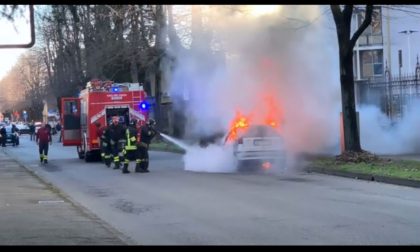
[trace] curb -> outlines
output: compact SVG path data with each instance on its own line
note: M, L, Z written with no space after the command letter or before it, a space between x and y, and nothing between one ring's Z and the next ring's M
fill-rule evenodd
M360 179L370 181L374 181L378 182L391 184L405 186L409 187L420 188L420 181L407 179L403 179L383 176L370 174L359 173L343 171L329 169L317 167L309 167L305 170L309 173L313 172L318 173L337 176L345 177L349 178Z

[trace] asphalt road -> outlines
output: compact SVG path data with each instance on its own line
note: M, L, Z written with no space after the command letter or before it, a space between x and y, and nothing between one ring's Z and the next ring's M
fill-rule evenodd
M24 135L18 148L7 147L7 153L15 157L42 178L52 183L73 200L87 208L100 218L139 244L146 245L304 245L360 245L364 244L385 245L420 244L420 189L318 174L297 173L285 175L242 173L205 173L184 171L182 155L173 153L151 152L151 172L146 174L135 173L123 174L119 171L106 168L102 163L87 163L77 158L75 147L63 147L55 141L50 148L49 165L39 165L37 146Z

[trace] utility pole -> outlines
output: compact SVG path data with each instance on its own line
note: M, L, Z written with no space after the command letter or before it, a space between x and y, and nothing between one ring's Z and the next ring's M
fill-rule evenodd
M402 81L401 76L402 60L402 50L398 50L399 64L399 79L400 93L399 97L400 113L400 120L402 117L403 111L402 97L403 99L402 88Z

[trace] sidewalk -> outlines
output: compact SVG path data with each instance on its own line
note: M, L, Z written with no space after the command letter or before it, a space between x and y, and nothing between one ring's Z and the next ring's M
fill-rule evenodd
M55 188L49 185L6 154L2 148L0 151L0 245L126 245L130 243L130 240L82 207L72 202Z

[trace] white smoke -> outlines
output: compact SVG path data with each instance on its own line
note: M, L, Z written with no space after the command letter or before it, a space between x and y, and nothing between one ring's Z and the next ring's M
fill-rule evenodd
M171 95L180 99L188 98L189 123L186 131L193 135L204 135L214 133L221 130L226 132L237 109L246 114L262 104L261 97L268 93L274 96L284 114L283 134L286 141L288 152L293 153L306 152L313 153L337 151L339 138L339 119L340 103L338 57L338 48L335 30L328 29L333 21L331 16L325 14L322 6L289 6L283 6L279 12L256 18L243 15L226 15L223 6L214 7L210 15L213 30L222 41L223 47L227 53L228 59L226 63L211 61L198 52L188 56L179 52L173 52L178 61L171 79ZM187 152L185 159L192 163L194 159L202 166L206 156L213 162L220 163L227 162L224 154L228 151L212 147L203 149L203 153ZM202 170L220 169L212 165ZM216 162L216 159L224 160L223 162Z
M233 159L232 156L233 151L231 146L210 145L206 148L194 147L188 148L185 157L184 155L185 170L193 171L212 172L218 172L223 173L234 172L236 169L236 160Z
M420 132L419 128L420 124L420 101L418 100L411 104L401 120L394 124L385 114L381 112L379 108L374 106L363 106L359 109L361 129L361 142L362 148L377 154L407 154L418 153L420 150Z

